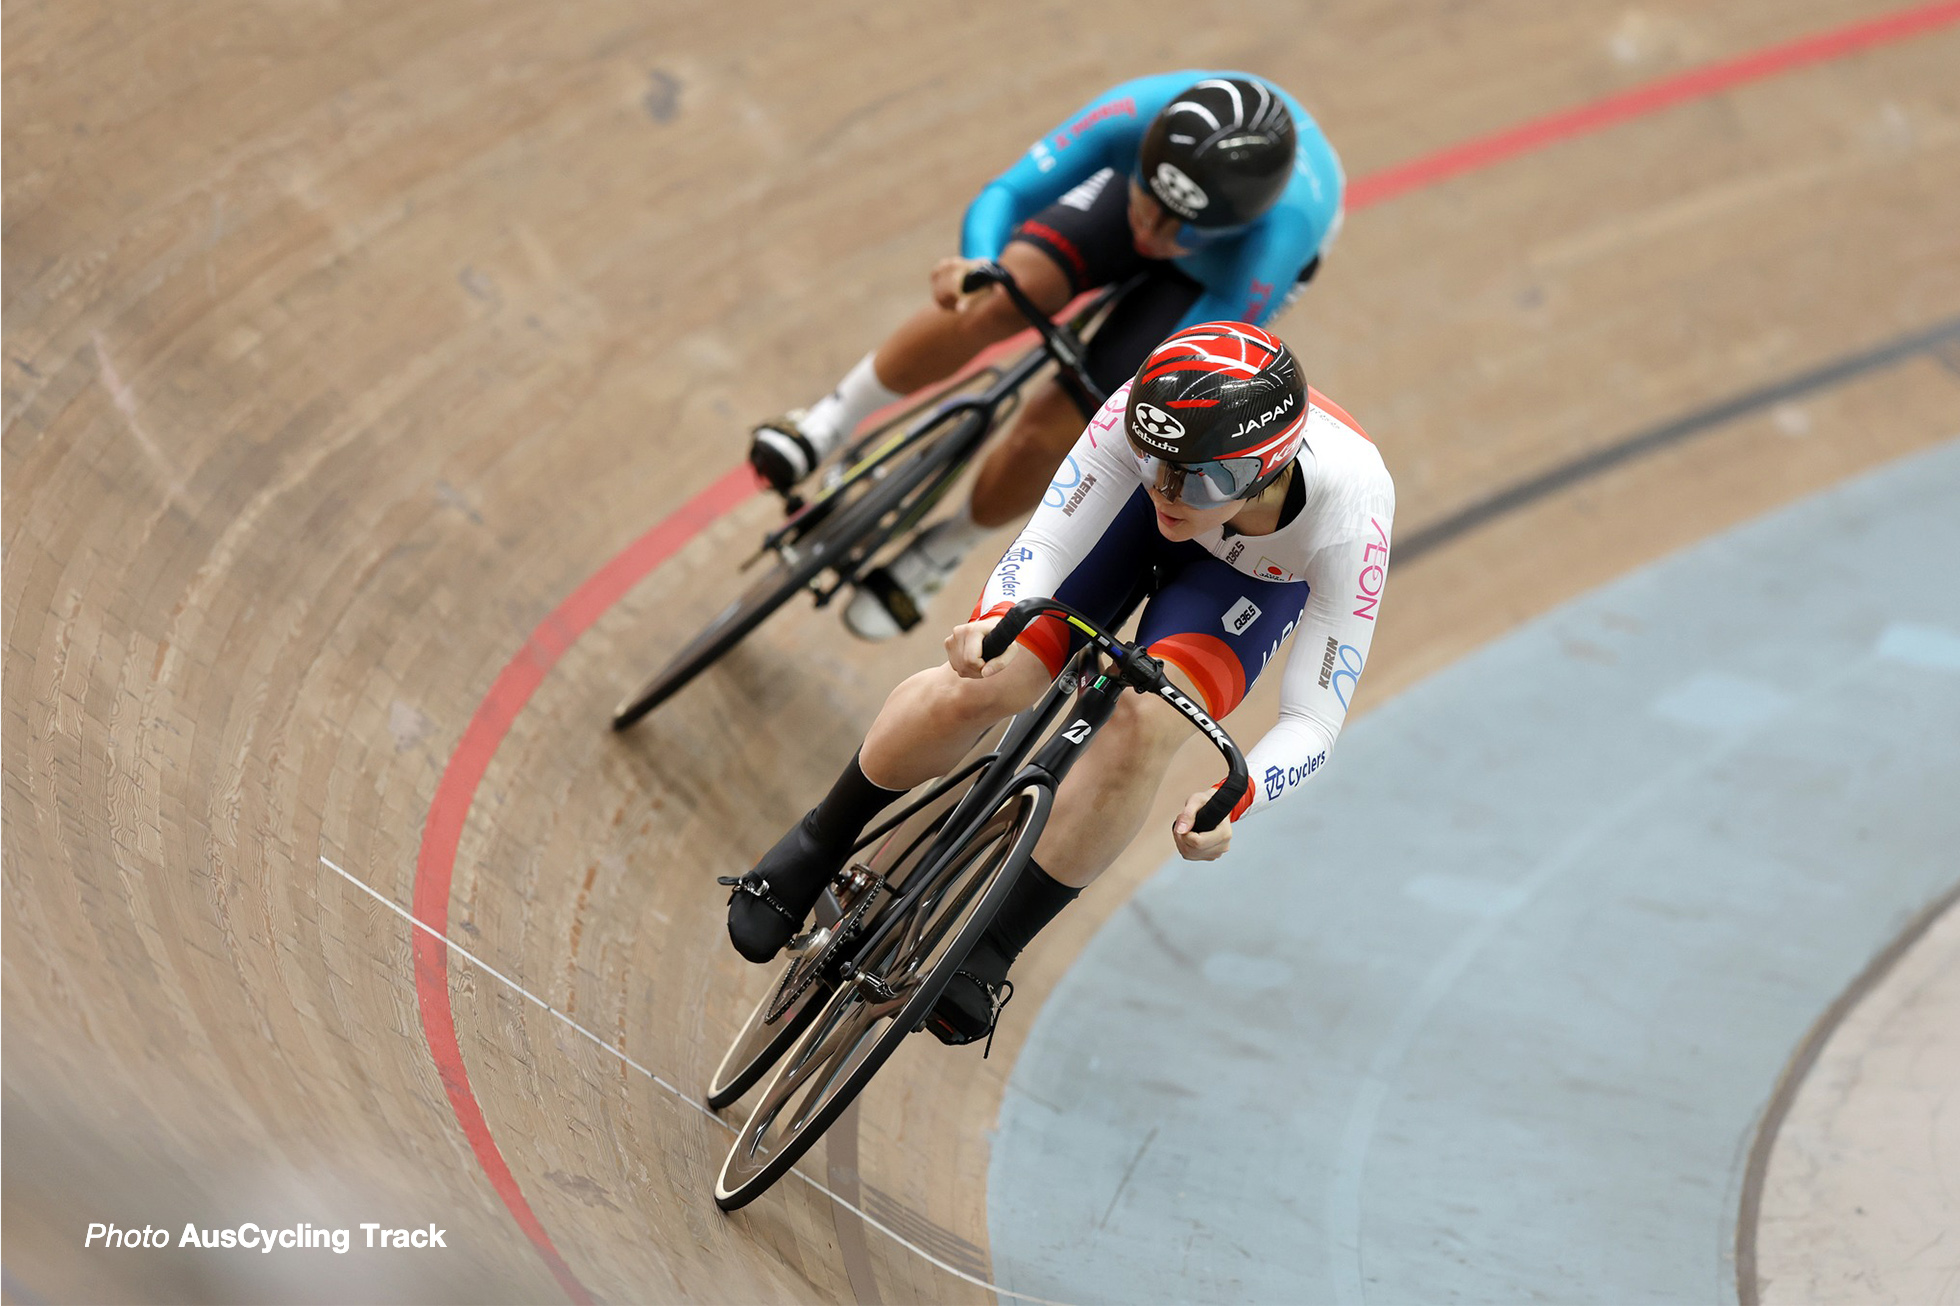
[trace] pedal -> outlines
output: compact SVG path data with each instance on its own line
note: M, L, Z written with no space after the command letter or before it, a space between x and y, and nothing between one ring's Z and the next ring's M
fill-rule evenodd
M836 872L832 884L841 902L846 902L873 886L883 884L882 877L877 875L864 862L854 862Z
M788 952L799 956L812 954L827 945L833 936L833 926L820 924L808 931L791 939L785 946Z

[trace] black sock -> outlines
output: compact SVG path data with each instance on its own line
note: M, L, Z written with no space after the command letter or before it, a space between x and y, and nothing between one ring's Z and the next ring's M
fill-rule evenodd
M855 754L823 800L805 816L804 825L809 834L820 846L842 849L854 843L871 821L907 791L885 789L868 780L861 766L860 755Z
M982 946L989 946L1009 966L1040 931L1080 894L1080 888L1060 884L1031 858L1009 892L1000 912L982 939Z

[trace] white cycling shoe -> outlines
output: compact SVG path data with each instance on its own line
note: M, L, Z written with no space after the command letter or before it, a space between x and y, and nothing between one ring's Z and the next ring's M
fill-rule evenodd
M807 411L798 409L753 428L750 462L769 484L779 492L786 492L805 477L838 443L836 435L806 426Z
M960 552L942 561L928 547L931 531L913 541L887 564L865 575L844 612L844 622L853 634L870 641L887 640L918 625L932 596L941 590L964 557Z

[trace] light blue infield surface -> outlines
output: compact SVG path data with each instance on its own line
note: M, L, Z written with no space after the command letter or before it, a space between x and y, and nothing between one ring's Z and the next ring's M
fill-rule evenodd
M1732 1302L1738 1189L1758 1116L1805 1030L1917 910L1960 878L1960 447L1956 440L1670 557L1524 627L1355 722L1326 773L1291 803L1245 825L1223 864L1167 863L1100 932L1042 1010L1010 1080L990 1167L992 1264L1002 1288L1072 1302Z

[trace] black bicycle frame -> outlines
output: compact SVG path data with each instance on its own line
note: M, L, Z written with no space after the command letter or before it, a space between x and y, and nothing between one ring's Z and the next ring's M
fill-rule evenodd
M1142 279L1138 277L1103 289L1064 326L1043 315L1002 267L990 264L968 275L963 288L969 291L990 283L1000 286L1040 335L1041 343L1015 360L981 392L948 398L876 454L857 454L858 470L795 511L764 537L763 550L777 549L801 529L803 523L858 475L868 474L939 430L945 422L966 413L967 429L947 442L948 451L943 468L948 482L993 428L998 411L1048 362L1056 362L1063 384L1094 409L1105 397L1086 372L1084 345L1077 333ZM901 526L897 524L865 536L875 544L858 552L861 559L871 557Z
M1074 721L1066 732L1077 736L1071 741L1058 736L1043 749L1041 760L1024 764L1012 774L996 768L982 775L940 823L938 839L941 855L907 876L895 902L884 910L872 932L855 951L857 956L870 955L887 934L909 915L909 907L934 884L942 870L961 849L965 836L985 822L1006 796L1032 783L1054 790L1096 730L1107 720L1123 687L1120 681L1103 689L1100 703L1078 707L1077 721L1087 720L1086 729L1078 730ZM860 848L946 792L961 776L1005 758L1024 754L1031 741L1059 715L1073 691L1071 672L1080 677L1082 665L1094 654L1092 647L1080 650L1036 704L1013 718L998 745L931 789L928 794L859 843Z
M1033 707L1016 715L997 746L936 785L922 798L857 845L861 848L937 798L977 768L1024 754L1035 737L1055 720L1071 694L1077 695L1072 719L1044 743L1036 755L1009 774L983 774L939 825L940 856L913 873L855 955L867 956L908 913L912 902L931 887L963 846L966 837L988 819L1005 797L1033 784L1054 793L1078 758L1109 718L1123 692L1134 689L1163 699L1176 709L1220 751L1228 763L1228 776L1197 814L1192 827L1201 832L1214 828L1240 802L1249 784L1246 760L1234 741L1203 708L1166 678L1157 659L1108 635L1068 607L1043 597L1019 602L983 640L983 660L1000 656L1031 620L1044 615L1061 615L1089 638ZM1094 666L1098 658L1108 658L1108 667ZM1127 611L1110 623L1120 628Z

